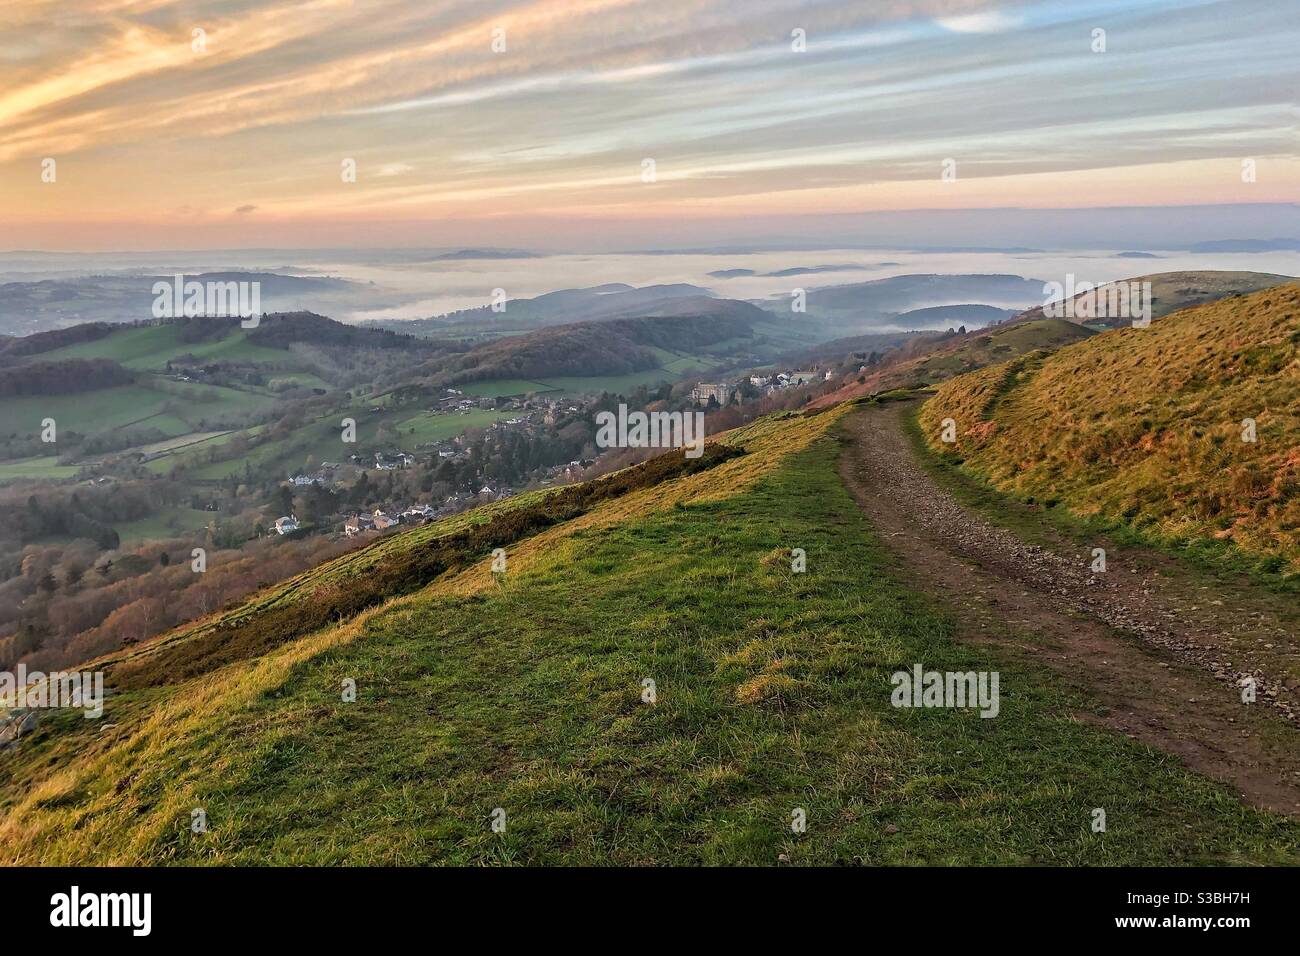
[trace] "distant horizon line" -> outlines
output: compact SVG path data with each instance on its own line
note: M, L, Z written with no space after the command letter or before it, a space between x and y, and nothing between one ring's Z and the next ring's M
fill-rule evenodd
M507 249L488 245L446 246L337 246L312 246L300 245L179 247L148 249L1 249L0 257L31 256L70 257L99 256L142 256L183 254L336 253L418 253L441 254L463 252L499 253L513 251L524 253L520 258L551 258L567 256L599 256L748 255L769 253L831 251L840 250L895 252L915 254L1053 254L1096 251L1131 252L1216 253L1198 247L1223 243L1290 244L1271 248L1247 250L1223 250L1217 254L1265 254L1300 250L1300 236L1227 236L1212 240L1203 240L1181 246L1137 243L1127 245L1098 243L1051 247L918 245L840 242L785 242L773 245L717 246L685 248L650 248L549 250L528 248ZM512 256L499 255L493 257L506 260ZM475 261L472 256L462 261Z
M660 254L737 254L822 249L872 249L925 252L1045 252L1055 250L1125 249L1134 251L1185 250L1209 242L1300 243L1300 202L1272 202L1040 207L994 206L975 208L934 208L691 218L693 237L675 246L676 235L663 234L663 224L683 221L679 218L544 215L489 219L271 221L257 224L265 235L254 245L239 241L250 221L210 220L189 223L152 220L109 222L100 220L68 221L41 227L0 221L0 242L19 241L0 255L139 255L187 253L317 251L392 253L479 251L512 251L538 255ZM418 233L464 236L450 243L430 244ZM308 227L320 238L313 243L293 234ZM120 230L126 245L112 244ZM19 238L20 231L47 233ZM1128 237L1122 246L1113 241L1116 235ZM740 242L729 233L754 237ZM143 245L132 249L130 235Z

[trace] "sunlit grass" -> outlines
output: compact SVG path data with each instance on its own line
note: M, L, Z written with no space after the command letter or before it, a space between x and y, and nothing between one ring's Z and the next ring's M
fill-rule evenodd
M1049 355L1036 354L968 374L945 384L923 409L920 421L926 437L938 451L962 459L964 468L1017 495L1061 503L1079 515L1118 519L1156 538L1179 543L1216 542L1255 557L1262 571L1300 573L1300 285L1293 284L1180 312L1155 321L1149 328L1112 330ZM943 419L956 422L956 443L947 445L939 441ZM1256 441L1243 441L1244 420L1254 421Z
M1295 862L1300 826L1241 806L1227 790L1186 773L1173 759L1074 719L1090 702L1066 696L1050 675L954 641L948 620L905 586L838 480L832 415L762 420L733 437L751 453L697 475L633 492L510 548L505 577L490 575L487 562L341 625L178 686L127 692L110 700L104 733L66 714L0 761L0 860L30 863L559 863L651 864L902 863L1060 863ZM939 670L1001 670L1001 716L984 721L971 711L897 710L889 706L890 673L918 662ZM1089 832L1093 807L1107 809L1107 833ZM792 573L789 551L807 551L808 572ZM195 807L206 811L210 832L190 832ZM807 811L807 833L791 832L794 808ZM386 540L386 547L419 547L414 533ZM491 813L506 810L505 833L491 831ZM356 681L357 701L342 701L344 681ZM647 677L655 682L655 703L642 700Z

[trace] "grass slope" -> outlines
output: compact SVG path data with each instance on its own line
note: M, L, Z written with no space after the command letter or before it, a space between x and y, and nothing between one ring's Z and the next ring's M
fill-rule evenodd
M1248 294L1296 281L1294 276L1242 271L1201 270L1150 274L1129 279L1123 282L1150 283L1152 319L1157 319L1177 311L1229 297ZM1098 328L1114 328L1130 325L1132 320L1127 316L1109 316L1086 319L1078 318L1073 320ZM1043 307L1036 307L1016 317L1013 322L1040 320L1044 314ZM1104 283L1101 288L1106 288L1114 283Z
M181 339L181 328L175 324L122 328L101 339L65 347L45 354L42 358L49 360L65 358L110 358L131 369L154 371L164 369L168 361L183 355L190 355L205 362L229 361L252 362L279 365L293 362L292 352L255 345L248 341L247 332L237 328L222 336L188 343Z
M195 423L217 416L240 416L268 407L274 401L270 397L238 389L168 381L164 383L151 376L144 376L139 382L96 391L92 395L78 394L6 398L0 405L0 434L39 435L42 419L54 418L60 431L94 434L133 425L157 429L172 438L193 432Z
M77 466L58 465L56 456L46 456L0 462L0 482L16 479L61 479L75 476L81 469Z
M1048 355L1036 354L960 377L942 387L923 409L920 423L935 448L962 458L966 469L1015 494L1059 501L1077 514L1119 519L1165 542L1222 541L1263 559L1262 570L1300 572L1300 284L1291 284L1174 313L1145 329L1117 329ZM941 422L949 417L957 424L957 441L953 446L940 443ZM1243 419L1256 421L1256 442L1243 441Z
M1060 863L1295 862L1300 855L1300 824L1244 808L1222 789L1185 772L1174 761L1074 718L1087 703L1063 696L1048 674L1003 664L952 639L948 622L893 578L888 554L870 533L835 474L834 413L763 420L731 436L750 453L704 472L637 491L511 547L505 578L493 578L485 562L347 622L179 685L125 691L110 699L102 733L76 714L57 715L0 764L0 860L12 863L753 863L941 863ZM917 662L942 670L1001 668L1002 713L991 721L965 711L892 709L889 673ZM387 550L417 547L442 531L431 526L381 541ZM808 573L790 573L791 547L807 549ZM1107 809L1107 833L1089 832L1091 808ZM191 811L205 809L210 832L190 832ZM492 832L489 817L498 806L507 813L505 833ZM807 833L791 832L793 809L807 810ZM645 678L656 682L657 703L641 702ZM339 699L344 680L356 681L356 702Z
M454 386L469 395L501 397L538 393L555 397L559 395L573 396L631 392L641 385L654 386L673 382L692 373L703 374L725 362L717 356L656 347L649 349L660 359L660 365L653 368L617 375L589 376L549 376L544 381L527 379L493 379L459 384Z
M1084 339L1095 333L1091 330L1061 319L1041 319L979 330L929 343L919 343L920 354L891 361L878 370L864 374L861 381L853 381L813 401L811 408L829 408L841 402L903 388L922 388L938 384L968 372L1002 362L1030 352L1055 349Z
M962 337L951 348L944 348L919 359L900 374L907 378L906 387L936 384L963 373L1040 349L1051 350L1082 340L1092 333L1063 319L1043 319L1038 321L988 329Z

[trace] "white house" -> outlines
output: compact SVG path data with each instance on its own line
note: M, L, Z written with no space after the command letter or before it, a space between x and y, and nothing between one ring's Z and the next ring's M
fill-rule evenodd
M278 534L283 535L298 530L299 524L295 516L290 515L278 518L274 524L275 529Z

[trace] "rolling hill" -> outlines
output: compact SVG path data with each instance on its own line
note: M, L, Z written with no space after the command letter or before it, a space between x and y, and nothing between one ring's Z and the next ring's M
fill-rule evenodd
M1039 350L1051 350L1086 338L1094 334L1091 329L1060 319L1040 319L943 337L919 336L885 357L881 364L845 381L835 390L811 402L811 408L828 408L838 403L900 388L912 389L931 386L979 368L1004 362L1010 358Z
M100 662L112 690L102 723L63 711L47 714L0 760L0 863L228 864L476 863L735 864L1287 862L1297 858L1300 825L1244 806L1166 757L1073 716L1085 704L1047 671L960 643L929 600L908 590L836 475L842 409L811 417L778 414L729 433L696 465L674 453L590 484L530 495L388 537L267 590L246 604ZM919 660L939 669L1000 668L1004 691L998 721L954 709L903 710L890 706L890 672ZM1104 840L1088 834L1088 808L1100 804L1118 820ZM792 574L790 548L806 549L808 571ZM493 547L507 549L507 572L491 573ZM196 807L208 821L204 833L189 826ZM791 832L801 811L807 832Z
M368 321L363 326L421 335L446 336L466 331L496 334L520 332L545 326L597 320L618 316L686 314L700 309L700 299L714 299L710 290L685 283L647 286L639 288L623 283L610 283L593 287L558 290L530 298L508 299L503 312L494 311L490 306L464 310L424 319ZM690 299L692 303L675 311L668 304L677 299Z
M148 319L152 314L154 282L173 282L172 275L127 275L115 274L0 284L0 332L26 335L93 322L130 323ZM187 274L186 279L201 282L258 282L263 312L291 311L309 304L316 309L333 309L355 305L371 294L367 286L332 277L285 275L261 272L234 271Z
M1156 319L1182 309L1232 296L1242 295L1294 281L1294 277L1265 273L1205 270L1201 271L1157 273L1122 280L1127 283L1151 283L1151 317ZM1131 324L1130 316L1105 316L1093 318L1074 318L1076 312L1070 311L1063 317L1097 329L1116 328ZM1013 322L1034 321L1044 317L1044 307L1037 306L1012 318ZM1106 283L1099 288L1107 289L1114 283Z
M315 399L359 381L380 382L435 356L455 356L466 349L461 345L340 323L312 313L277 313L263 316L255 329L242 328L238 319L200 318L152 321L140 324L87 324L0 342L0 392L6 396L0 411L0 460L14 458L0 479L68 477L77 472L52 472L45 458L52 448L37 441L43 419L52 418L58 423L57 459L61 467L102 460L105 455L142 455L153 469L195 459L191 451L213 449L231 431L251 430L287 408L287 403ZM296 447L274 461L274 474L302 463ZM372 431L382 419L371 415L365 426ZM244 473L241 462L225 466L228 471ZM251 460L258 464L270 451L264 448Z
M1017 314L1015 310L998 308L979 304L956 304L915 309L900 313L893 320L893 324L907 330L940 330L965 326L973 328L981 328L1002 322Z
M112 325L99 323L16 339L0 355L29 356L39 354L44 359L110 358L134 369L161 370L173 361L212 362L225 360L281 366L290 363L305 367L304 361L287 353L294 344L337 349L395 349L427 354L439 349L456 349L452 344L389 331L345 324L311 312L267 313L252 330L242 328L238 319L206 318L163 320L139 324Z
M979 303L989 306L1021 309L1041 300L1043 284L1041 280L1012 275L954 274L906 274L864 282L810 289L806 293L807 318L826 322L838 328L865 331L905 328L893 320L898 314L931 307ZM788 294L756 303L778 314L790 312L790 298Z
M669 307L665 313L568 324L488 342L440 366L431 379L437 384L456 384L496 379L529 380L567 376L614 376L663 368L665 354L689 355L730 340L753 338L751 321L764 315L760 310L744 303L707 300L683 309L684 315Z
M1260 560L1267 569L1300 573L1300 284L1294 283L1174 312L1146 328L1119 328L1048 354L1034 353L962 376L944 385L925 406L921 425L935 448L964 459L964 468L1017 495L1059 502L1075 513L1121 522L1161 540L1195 544L1218 540ZM937 441L944 418L956 423L956 443L947 445Z

